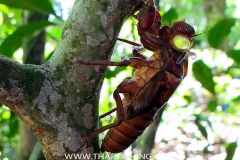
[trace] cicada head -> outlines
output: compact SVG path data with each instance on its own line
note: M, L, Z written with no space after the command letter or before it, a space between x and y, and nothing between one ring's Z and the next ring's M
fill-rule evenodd
M172 38L171 36L170 42L171 46L176 50L180 52L184 52L189 50L191 48L192 44L192 37L194 37L195 33L195 31L193 27L184 21L176 21L178 22L174 22L173 26L171 28L171 32Z
M172 30L172 34L180 34L185 35L189 37L190 37L194 36L195 32L194 28L190 25L184 21L178 21L174 23L173 22Z

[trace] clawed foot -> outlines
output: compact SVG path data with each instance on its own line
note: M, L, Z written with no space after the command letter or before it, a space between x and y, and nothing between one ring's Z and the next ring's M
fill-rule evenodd
M81 148L82 147L86 144L87 144L87 143L90 139L87 137L83 137L81 142L80 143Z

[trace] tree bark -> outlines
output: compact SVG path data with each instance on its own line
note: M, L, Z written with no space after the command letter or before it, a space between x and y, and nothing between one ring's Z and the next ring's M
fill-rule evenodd
M33 35L27 38L26 39L24 45L23 43L24 60L24 64L35 64L39 65L43 63L45 46L46 40L46 31L42 29L37 35ZM20 121L19 124L20 135L21 149L21 159L24 160L29 159L31 155L33 152L34 148L38 142L36 136L29 130L27 126L24 122ZM47 20L49 15L38 12L27 12L27 15L28 14L26 18L24 16L24 20L28 22L26 23L42 20ZM41 149L38 153L35 153L37 158L35 159L38 160L44 160L45 158Z
M24 65L10 60L0 55L0 101L5 105L12 109L16 114L20 118L28 125L30 129L37 137L42 147L45 156L48 160L65 159L65 154L72 153L98 153L99 149L97 137L87 143L83 143L85 136L98 127L98 105L99 95L106 68L104 67L93 67L85 66L75 63L74 58L89 60L96 59L109 59L111 55L116 39L123 23L126 18L137 10L141 2L140 0L127 0L123 1L115 0L76 0L71 13L64 27L61 39L53 55L49 61L42 65Z

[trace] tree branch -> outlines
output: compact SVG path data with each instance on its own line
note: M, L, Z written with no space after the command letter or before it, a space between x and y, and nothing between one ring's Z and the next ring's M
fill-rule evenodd
M37 34L32 35L25 38L23 45L22 43L23 53L23 60L24 64L34 64L39 65L43 63L45 46L46 40L46 29L42 30ZM27 126L23 121L19 121L19 131L21 147L20 154L21 152L21 160L25 160L31 158L30 156L34 155L36 157L35 160L45 160L41 147L40 146L40 150L34 150L35 147L40 145L35 135L29 130ZM48 20L48 14L46 14L34 11L29 11L22 21L28 23L30 23L36 21L44 20ZM39 151L38 153L36 152Z
M1 69L0 80L0 101L9 106L13 106L17 101L22 101L24 97L23 96L21 93L19 94L19 89L21 92L21 88L17 88L16 83L16 77L18 77L19 73L19 69L21 65L18 63L16 63L0 55L0 65ZM20 97L16 97L18 96L16 95L20 95Z
M86 153L99 152L97 138L94 139L86 145L82 146L83 137L88 133L97 128L98 120L98 105L99 95L106 68L104 67L88 67L75 63L74 59L77 58L86 60L99 59L109 59L111 55L115 42L121 27L126 17L130 15L137 10L142 0L127 0L123 1L117 0L76 0L71 13L66 23L63 31L61 40L52 57L46 64L38 66L34 65L23 65L0 56L0 101L4 104L9 107L27 124L37 137L42 146L45 155L47 159L65 159L64 153Z

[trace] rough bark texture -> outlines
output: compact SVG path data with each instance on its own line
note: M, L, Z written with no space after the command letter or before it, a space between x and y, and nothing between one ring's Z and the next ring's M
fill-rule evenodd
M35 36L35 34L25 39L25 43L23 44L24 60L24 64L35 64L39 65L43 63L44 56L44 52L46 40L46 32L47 31L43 30L36 34ZM34 147L36 146L37 140L36 136L29 130L27 126L24 122L20 121L19 124L20 132L21 152L20 150L21 156L21 160L25 160L30 158L30 157L33 152ZM48 19L48 15L43 13L37 12L27 12L27 17L21 21L27 20L27 24L35 21L43 20L47 20ZM35 160L44 160L45 158L41 150L40 149L39 153L35 153L38 155L34 155L38 158Z
M52 57L46 64L40 65L24 65L10 60L0 55L0 101L11 109L28 125L30 129L37 137L42 146L45 155L48 160L65 159L65 153L99 153L97 137L86 144L82 145L83 137L93 130L97 129L98 119L98 106L99 94L106 68L98 67L88 67L75 63L74 59L77 58L90 60L95 59L109 59L122 24L127 16L131 15L139 7L140 0L83 0L76 0L71 13L64 27L61 40Z

